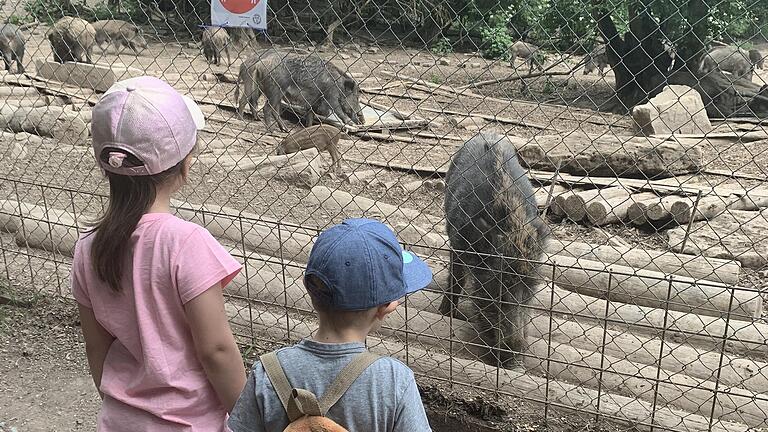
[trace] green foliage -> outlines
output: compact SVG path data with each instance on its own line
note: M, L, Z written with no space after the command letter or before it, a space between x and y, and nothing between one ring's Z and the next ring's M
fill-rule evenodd
M29 22L36 20L51 24L65 16L75 16L86 20L90 22L105 19L121 19L136 23L147 23L148 15L139 0L122 0L120 11L104 2L99 2L90 7L84 0L77 1L69 0L27 0L22 6L27 13Z
M6 21L8 23L13 24L18 26L32 22L34 22L34 18L28 15L21 16L17 15L14 14L9 16Z
M443 56L449 54L453 52L453 47L451 42L448 38L443 36L434 43L431 48L431 52L436 55Z
M432 73L429 78L429 82L439 85L444 83L445 80L440 76L435 73Z
M505 26L497 26L490 27L492 26L485 27L481 29L482 43L482 53L484 57L494 59L508 59L508 50L510 46L514 41Z

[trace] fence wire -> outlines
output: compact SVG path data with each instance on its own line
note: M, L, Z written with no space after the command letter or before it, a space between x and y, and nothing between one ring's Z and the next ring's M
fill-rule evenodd
M423 385L466 389L465 397L492 394L492 403L512 411L522 399L545 424L568 414L573 429L704 431L768 430L768 333L763 304L768 275L768 133L762 125L768 111L763 62L768 5L765 1L669 1L665 0L444 2L371 0L270 1L268 31L210 27L210 4L202 1L78 0L4 2L0 44L6 68L0 84L0 246L5 283L14 295L46 293L69 296L68 274L77 234L104 210L109 193L89 147L90 109L113 81L144 74L158 76L198 101L207 117L188 184L173 204L177 215L206 227L245 267L227 289L227 312L245 353L252 355L310 336L316 327L301 279L316 234L348 217L374 217L394 228L402 242L429 262L435 276L427 290L408 296L382 329L368 339L370 349L406 361Z

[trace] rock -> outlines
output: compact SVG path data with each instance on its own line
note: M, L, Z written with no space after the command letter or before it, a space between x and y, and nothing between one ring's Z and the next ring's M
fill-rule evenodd
M473 62L469 64L469 67L475 69L480 68L482 66L481 63L475 62Z
M682 248L687 226L681 226L667 231L667 239L670 249L674 251L717 258L733 259L739 261L745 267L757 269L768 265L768 244L765 240L765 234L768 230L768 209L764 209L760 212L752 211L730 210L712 219L692 223L684 251Z
M11 149L11 154L12 158L16 160L23 159L27 159L28 154L27 150L22 143L17 141L12 144Z
M379 48L374 46L371 46L365 51L370 54L375 54L379 53Z
M344 53L339 53L340 58L344 60L347 60L351 58L352 57L348 54Z
M679 133L684 134L698 134L710 132L712 128L700 94L695 90L687 86L679 85L670 85L665 87L663 91L653 98L646 104L635 106L632 111L632 115L638 133L643 135Z
M449 66L451 63L449 59L442 57L438 59L438 64L444 66Z
M90 64L74 62L68 62L63 64L44 60L36 60L36 67L37 75L45 78L80 87L93 89L99 91L105 91L117 81L144 75L145 73L138 69L117 64Z

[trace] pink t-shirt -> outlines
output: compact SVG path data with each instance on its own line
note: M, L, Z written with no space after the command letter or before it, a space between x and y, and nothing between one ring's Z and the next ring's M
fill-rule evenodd
M83 234L76 245L72 273L72 293L79 303L93 310L98 322L115 337L105 360L100 389L105 396L97 422L99 431L174 431L225 431L226 412L215 394L197 357L191 334L186 321L183 305L219 282L224 286L239 272L241 265L203 228L166 213L151 213L143 216L126 247L132 248L133 254L128 256L121 284L122 292L116 293L100 280L93 269L90 251L95 235Z

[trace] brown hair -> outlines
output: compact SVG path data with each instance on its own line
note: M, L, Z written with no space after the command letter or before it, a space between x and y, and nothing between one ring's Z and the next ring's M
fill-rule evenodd
M129 241L141 218L155 201L158 187L180 176L186 181L187 173L184 166L189 154L185 159L162 173L145 176L129 176L106 172L110 187L109 203L105 214L87 231L95 235L91 250L91 257L97 276L115 292L121 292L120 282L123 275L125 258L131 251ZM128 167L142 166L142 162L132 155L113 148L105 148L99 157L102 161L107 163L110 152L120 151L126 155L123 166Z

